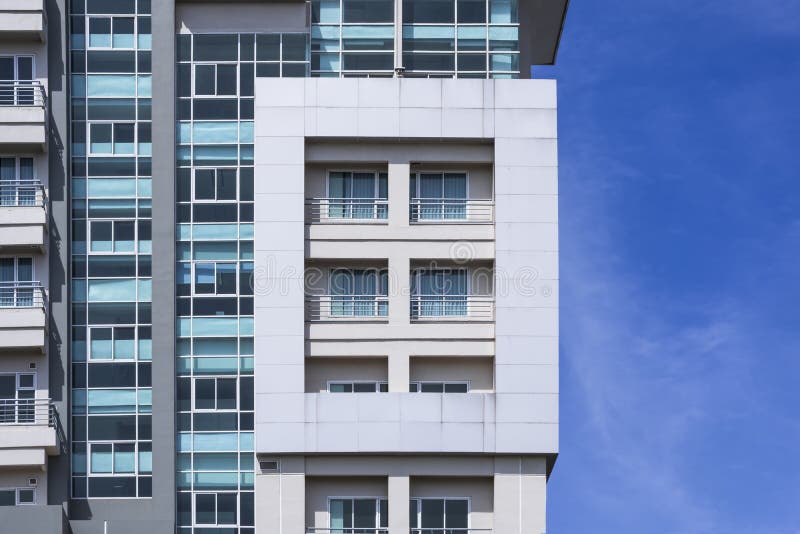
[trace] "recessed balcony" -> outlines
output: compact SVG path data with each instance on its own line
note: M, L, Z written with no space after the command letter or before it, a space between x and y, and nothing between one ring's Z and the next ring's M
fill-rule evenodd
M0 5L0 41L23 41L44 42L46 31L46 16L44 8L44 0L1 0Z
M43 285L38 282L0 282L0 351L17 350L29 350L44 351L46 340L46 308L47 300Z
M0 180L0 251L9 252L23 251L34 249L43 252L45 247L45 234L47 219L45 204L45 192L41 183L37 180Z
M46 147L46 99L44 87L38 80L5 80L0 82L0 152L43 152Z

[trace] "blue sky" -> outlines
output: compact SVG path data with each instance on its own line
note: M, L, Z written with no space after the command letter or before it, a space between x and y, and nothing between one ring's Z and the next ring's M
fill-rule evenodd
M561 224L561 453L548 487L548 534L575 533L800 533L800 197L800 0L603 0L572 0L556 67L534 68L535 76L559 79L560 220Z

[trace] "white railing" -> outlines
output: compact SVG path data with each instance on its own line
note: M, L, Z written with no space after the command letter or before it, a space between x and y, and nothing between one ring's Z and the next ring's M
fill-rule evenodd
M45 103L45 97L44 88L41 82L34 80L2 80L0 83L0 106L26 106L43 107Z
M388 200L367 198L357 199L327 198L312 198L306 200L306 220L310 223L349 224L380 223L386 223L388 219Z
M410 222L417 224L491 224L494 220L494 201L485 199L423 198L412 198L410 202Z
M57 416L55 408L50 399L0 399L0 425L45 425L53 427L57 426Z
M416 322L433 321L492 321L494 317L494 298L490 296L462 295L411 295L411 320Z
M0 207L16 207L31 206L44 207L44 190L43 186L39 180L0 180Z
M372 527L350 527L328 528L306 527L306 534L389 534L389 531L387 527L380 528Z
M306 321L311 322L338 321L366 321L385 320L388 316L388 296L384 295L307 295L306 300Z
M39 282L0 282L0 308L24 308L43 307L46 299L43 285Z

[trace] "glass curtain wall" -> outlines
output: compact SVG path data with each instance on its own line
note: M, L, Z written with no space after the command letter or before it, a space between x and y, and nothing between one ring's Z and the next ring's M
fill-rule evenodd
M395 65L393 56L395 24L402 25L402 65L406 77L519 78L519 32L517 0L402 0L402 21L395 21L394 0L312 0L311 54L312 76L338 77L359 76L392 76Z
M72 496L76 498L140 498L152 496L151 379L151 41L150 0L71 0L69 21L71 140L70 152L71 236L71 279Z
M254 532L254 321L253 317L254 153L254 86L256 77L308 76L308 36L304 34L183 34L177 36L178 59L176 224L177 336L177 484L178 532L183 533L250 534Z

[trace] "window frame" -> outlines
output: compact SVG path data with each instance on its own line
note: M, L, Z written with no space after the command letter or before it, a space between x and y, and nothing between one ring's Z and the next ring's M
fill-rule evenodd
M237 99L241 97L241 86L240 71L241 59L234 61L230 60L228 61L208 62L204 61L198 62L193 61L190 63L191 67L191 98L209 99L224 98L235 98ZM197 77L196 74L197 67L213 67L214 73L214 94L201 94L197 93L196 82ZM236 85L234 94L219 94L219 66L232 66L236 71L234 76Z
M133 14L86 14L85 25L85 50L118 50L122 51L139 50L138 43L138 16ZM116 19L131 19L133 22L133 32L131 36L134 44L130 47L114 47L114 28ZM91 23L93 19L109 20L110 31L108 35L110 44L109 46L91 46ZM128 35L119 33L118 35Z
M29 506L37 504L37 498L36 500L37 493L35 487L0 487L0 492L14 492L15 496L15 504L11 506ZM20 496L22 492L27 492L29 491L31 492L32 498L30 502L22 501ZM0 506L0 510L4 507Z
M192 492L192 526L234 526L238 525L241 517L240 496L240 492L236 491L200 491L196 492ZM219 523L219 511L218 498L220 494L229 495L233 495L236 503L236 521L232 523ZM207 496L214 495L214 513L215 523L202 523L197 521L197 497L202 496Z
M240 189L240 167L218 166L212 167L192 166L191 171L191 200L187 202L180 202L183 204L205 204L228 203L239 203L241 194ZM196 175L198 171L214 171L214 199L199 199L196 197L197 193L196 183L197 179ZM236 172L235 181L236 193L234 199L218 199L219 189L218 190L219 170L227 170ZM245 202L255 202L253 201L242 201ZM208 224L206 223L198 223L201 224Z
M342 380L328 380L326 383L326 393L356 393L355 388L355 384L373 384L375 388L375 393L384 393L388 392L388 381L362 380L349 380L346 379ZM338 385L351 386L351 391L343 391L341 392L331 391L331 387ZM360 393L372 393L370 392L357 392Z
M222 375L218 376L191 376L192 382L191 413L227 413L231 412L236 413L240 413L240 376L236 375ZM196 404L197 398L197 381L210 381L214 380L214 407L210 408L197 408ZM234 399L235 407L231 408L219 408L219 390L218 382L221 380L232 380L234 384Z
M240 298L240 293L239 281L240 275L240 265L242 262L238 260L223 260L217 261L195 260L191 262L191 274L192 278L191 285L191 297L214 298L212 297L229 298ZM218 265L232 265L235 267L234 272L236 287L234 293L218 293ZM196 291L197 279L197 265L214 265L214 291L206 293Z
M139 477L139 452L138 441L121 441L99 440L86 441L86 474L87 478L92 477L102 478L103 477ZM104 446L111 445L111 472L93 472L93 467L92 450L97 445ZM116 466L116 450L118 445L129 445L133 447L133 467L131 471L117 471ZM107 388L89 388L95 390L109 389Z
M87 330L86 347L86 363L95 362L116 362L127 363L139 361L139 325L110 324L104 325L93 324L85 326ZM91 345L93 340L92 333L97 330L111 330L111 338L110 340L112 353L110 358L97 358L93 357ZM117 329L132 329L134 332L133 342L134 350L133 356L129 358L117 358L116 353ZM86 388L88 389L96 389L98 388Z
M416 497L412 496L409 500L416 504L416 527L411 527L412 530L420 531L431 530L441 530L448 531L448 529L457 530L465 530L468 532L471 528L471 515L472 511L471 502L471 497L467 496L451 497L440 496L426 497ZM422 526L422 501L426 500L443 501L443 521L444 527L428 527ZM446 503L451 500L454 501L461 501L465 500L467 503L467 527L448 527L447 522Z
M86 157L108 157L112 156L131 157L139 156L150 157L149 155L139 154L139 126L142 121L132 120L95 120L89 121L85 121L86 127ZM94 126L108 126L111 126L111 152L96 152L92 150L92 140L91 135ZM122 125L128 125L132 126L133 133L132 146L132 152L117 152L116 147L117 143L116 139L117 133L117 127Z
M354 532L360 529L373 529L376 534L388 534L388 497L364 496L356 496L348 495L340 496L336 495L326 497L326 504L328 531L332 532L339 530L346 532L352 531ZM343 527L341 528L331 526L332 520L331 505L332 501L340 501L351 501L351 523L355 523L355 500L362 500L366 501L373 500L376 508L375 519L375 526L371 527ZM387 513L385 518L387 527L381 526L381 502L386 502Z
M471 380L441 380L443 381L435 380L413 380L409 382L409 393L440 393L438 392L426 392L422 391L422 386L428 384L432 384L436 385L441 384L443 389L442 394L462 394L471 392ZM467 390L466 392L449 392L445 391L447 385L465 385ZM411 387L416 387L416 390L412 390Z
M87 224L86 233L86 255L134 255L139 254L139 223L143 220L139 217L134 218L89 218L85 219ZM92 236L94 232L94 227L96 223L111 223L111 242L112 250L92 250ZM116 239L117 227L119 223L125 223L132 224L134 231L132 240L134 244L132 250L116 250L116 244L118 240Z

